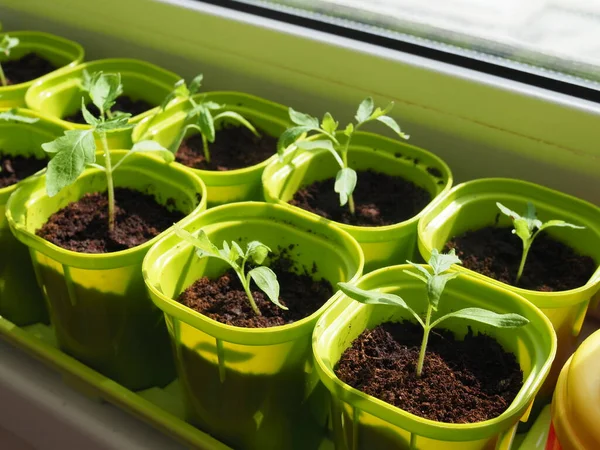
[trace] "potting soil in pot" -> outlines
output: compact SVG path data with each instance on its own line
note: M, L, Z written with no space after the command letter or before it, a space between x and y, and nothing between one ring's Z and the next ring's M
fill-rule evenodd
M469 231L453 238L446 244L445 251L455 249L464 267L502 282L535 291L560 291L572 289L582 286L590 279L596 269L596 264L591 257L578 254L567 245L553 239L543 232L537 237L530 248L522 276L517 286L515 281L522 254L522 240L511 232L512 228L504 227L488 227L477 230Z
M273 137L258 129L260 137L255 136L252 132L245 127L225 124L221 129L216 131L216 138L214 143L209 143L209 150L211 159L210 164L206 162L203 149L202 137L198 134L185 139L180 146L176 154L176 160L189 167L202 170L225 171L249 167L261 163L276 153L277 149L277 138Z
M117 112L129 113L133 116L136 116L145 112L155 107L157 105L153 105L144 100L134 100L128 96L122 95L116 99L116 103L111 109L112 113ZM74 123L87 124L80 109L76 112L62 119ZM86 105L86 108L96 117L100 116L100 112L96 106L92 103Z
M320 308L333 294L333 289L330 283L324 279L314 280L312 276L317 270L314 266L310 271L306 270L298 272L292 270L293 264L289 256L290 249L283 249L275 256L269 266L276 274L280 285L280 302L290 309L284 310L272 303L263 292L256 289L251 292L262 315L258 316L254 313L244 290L235 272L230 270L216 280L212 280L206 277L199 279L181 294L178 301L187 306L215 320L229 325L250 328L264 328L289 324L307 317Z
M3 155L0 150L0 189L7 187L16 183L23 179L32 175L45 167L47 163L47 159L38 159L34 157Z
M339 203L339 194L334 191L335 178L315 182L298 190L289 202L290 204L337 222L357 226L383 226L395 224L411 218L420 212L431 200L431 195L424 189L402 178L369 170L357 172L358 180L353 196L355 204L355 215L351 214L347 205L342 207Z
M157 203L153 196L144 194L134 190L123 188L115 188L115 229L110 233L108 229L108 199L106 193L85 194L80 200L71 203L64 208L50 216L49 220L35 233L43 238L65 249L82 253L106 253L128 249L142 244L153 238L183 218L184 214L176 210L172 210Z
M418 416L441 422L456 423L472 423L487 420L496 417L506 410L523 385L523 374L513 354L505 352L495 340L485 335L473 335L470 330L463 340L457 340L451 332L441 329L433 329L430 335L421 378L416 377L416 369L423 333L422 326L409 322L396 323L385 323L371 330L365 330L342 355L335 369L336 375L347 384L363 392Z
M7 85L13 85L34 80L57 69L52 63L43 57L35 53L29 53L18 59L2 62L2 68L4 71L7 82Z

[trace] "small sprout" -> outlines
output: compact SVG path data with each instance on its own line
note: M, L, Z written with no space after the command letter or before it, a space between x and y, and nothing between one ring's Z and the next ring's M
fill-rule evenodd
M7 34L5 34L0 42L0 52L7 56L10 56L11 50L19 45L20 41L18 38L12 38ZM4 71L0 64L0 81L3 86L7 86L7 82Z
M110 109L114 104L116 99L122 92L121 78L119 74L105 74L98 72L89 77L87 88L93 103L101 112L97 118L87 110L82 97L82 112L85 120L92 128L85 130L66 130L64 135L51 142L41 145L45 152L55 155L47 165L46 182L46 193L51 197L76 181L86 167L92 167L104 171L107 181L108 203L108 227L110 232L114 230L115 212L113 173L131 154L138 152L157 152L168 162L173 161L174 155L155 141L142 141L134 144L127 154L113 167L107 141L107 134L117 129L132 128L128 121L130 114L122 113L110 114ZM96 147L95 136L100 139L104 156L104 166L96 164Z
M174 84L174 89L165 98L157 114L161 111L165 110L170 102L177 98L186 100L191 104L191 108L187 113L185 119L185 123L171 145L170 149L174 155L176 154L188 130L193 129L199 131L202 139L204 156L207 163L211 163L211 157L208 146L209 143L214 143L216 137L215 122L221 119L227 118L244 126L256 136L260 138L260 135L252 124L239 114L232 111L224 110L225 106L212 101L207 101L204 96L197 100L194 97L198 92L201 86L203 78L202 74L195 77L188 86L183 79ZM154 118L145 122L144 131L149 127ZM213 111L221 111L214 115L213 117Z
M346 137L344 144L340 143L336 137L339 123L335 121L330 113L326 112L321 122L316 118L289 108L289 116L294 125L283 132L279 139L277 147L279 157L282 162L288 149L309 151L322 149L330 152L340 167L336 177L334 188L335 192L339 194L340 206L348 205L351 213L355 215L355 209L353 193L357 183L357 173L348 166L348 160L347 156L350 143L355 132L367 122L378 121L389 127L401 138L408 140L409 136L403 133L396 121L386 114L393 108L393 101L384 109L374 107L373 99L369 97L361 102L355 116L356 124L349 123L342 132ZM292 159L296 152L292 152ZM313 133L310 137L307 133Z
M400 296L392 294L379 292L375 290L369 291L363 290L347 283L337 283L341 290L348 296L364 304L385 305L397 306L410 312L419 324L423 327L424 331L416 372L419 378L422 374L424 360L429 334L431 330L445 320L453 317L471 320L499 328L515 328L523 326L529 323L528 319L514 313L500 314L480 308L465 308L447 314L436 319L432 322L432 313L438 310L439 302L447 282L459 276L459 272L445 272L454 264L460 264L461 260L455 255L454 250L447 254L440 254L435 248L428 262L434 273L429 272L425 267L408 261L418 272L404 270L404 272L426 283L428 306L424 321Z
M0 120L7 121L21 122L22 123L31 124L36 122L40 119L34 118L18 115L18 108L13 108L8 111L0 112ZM0 172L4 171L3 170L2 166L0 166Z
M279 302L279 295L280 287L275 273L268 267L262 265L271 249L258 241L250 241L244 251L235 240L229 244L224 240L222 249L218 249L210 240L203 230L199 231L198 237L195 237L175 223L174 232L183 240L193 245L196 249L196 253L199 258L212 257L219 259L227 263L236 273L242 285L250 303L252 309L259 317L261 313L253 297L250 287L251 279L266 294L270 301L280 308L285 310L289 309ZM258 266L245 273L246 264L249 260Z
M522 256L516 279L516 284L520 281L524 268L529 250L534 240L542 230L552 227L568 227L578 229L585 229L585 227L571 224L561 220L550 220L544 223L537 219L537 215L535 207L532 203L528 203L525 215L521 216L498 202L495 203L502 213L511 218L514 227L512 233L520 237L523 243L523 247Z

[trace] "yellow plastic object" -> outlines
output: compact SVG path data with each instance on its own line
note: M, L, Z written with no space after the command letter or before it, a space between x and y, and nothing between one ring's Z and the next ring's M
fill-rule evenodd
M19 38L20 42L16 48L12 49L10 57L4 55L0 55L0 63L10 59L17 59L28 53L35 52L44 57L58 67L57 71L52 72L53 74L58 73L81 62L84 56L84 49L78 43L47 33L28 31L16 31L8 33L11 37ZM31 81L8 86L0 86L0 107L14 107L25 106L25 98L26 92L29 88L36 80L29 80ZM0 40L5 35L0 34Z
M464 307L481 307L500 313L517 312L530 320L529 325L515 329L499 329L469 321L451 318L441 325L462 338L470 326L474 332L483 332L493 337L507 350L516 355L524 375L523 386L507 410L496 418L472 424L454 424L437 422L419 417L366 394L345 384L335 375L334 368L342 354L365 329L370 329L382 323L414 319L408 311L393 306L365 305L343 295L326 311L318 322L313 335L313 350L319 375L332 396L332 421L336 450L386 450L390 449L457 450L510 449L519 420L526 421L534 398L549 370L556 351L556 336L548 319L534 306L518 295L464 274L447 284L436 317ZM356 285L364 290L379 289L383 292L398 294L418 312L426 309L426 289L424 284L403 271L414 269L407 264L377 270L360 278Z
M403 263L408 259L412 260L416 253L417 223L423 211L409 219L393 225L377 227L368 227L347 225L332 221L287 203L299 189L314 182L334 177L340 168L327 149L309 152L299 153L290 163L284 164L276 160L270 163L263 173L264 194L266 201L290 208L298 214L334 224L352 235L360 244L365 255L365 272L390 265ZM452 175L448 166L439 158L426 150L375 134L359 132L353 138L348 155L350 167L356 170L366 170L371 169L391 175L400 176L427 190L433 199L451 188L452 182Z
M552 404L552 426L546 450L591 450L600 449L600 329L586 339L579 348L567 362L560 373Z
M42 77L28 89L25 98L28 107L57 119L66 127L74 129L88 129L89 125L70 122L62 119L78 111L81 107L82 97L89 99L80 89L80 84L83 72L93 73L99 71L106 73L120 73L123 86L123 93L134 100L144 100L154 106L160 105L168 93L172 91L174 85L181 77L176 74L144 61L133 59L103 59L82 64L60 72ZM132 130L127 129L113 132L108 135L108 144L110 149L130 148L132 144L131 136ZM153 108L131 118L129 123L136 123L153 113Z
M311 351L311 335L316 321L339 294L335 295L310 316L288 325L266 328L245 328L226 325L211 319L177 302L179 294L202 276L215 277L223 273L227 266L214 258L198 258L193 247L170 232L148 252L143 265L144 277L151 296L156 305L164 311L176 355L178 374L183 387L189 421L234 448L253 449L302 449L316 448L326 435L328 412L327 395L314 370ZM333 226L310 217L298 216L288 209L275 205L256 202L243 202L212 208L191 220L185 227L192 233L202 228L214 243L241 239L240 245L257 239L275 251L292 246L290 254L296 269L316 267L314 277L324 277L334 286L338 281L358 279L363 267L363 256L359 246L351 236Z
M4 317L17 325L26 325L37 322L48 322L48 316L41 293L37 285L28 250L25 246L16 240L10 231L5 215L5 206L11 194L15 192L19 184L15 184L4 188L0 188L0 316ZM55 121L39 114L25 109L18 109L18 115L39 119L36 123L30 124L7 121L0 121L0 154L31 156L45 159L46 155L41 148L41 144L50 141L63 134L65 128ZM8 108L0 108L0 113L8 111Z
M497 216L499 226L511 226L511 219L499 213L496 202L500 202L514 211L525 211L527 202L535 204L540 220L559 219L587 227L582 230L554 227L547 230L548 234L566 243L580 253L590 256L600 265L600 208L582 200L535 184L519 180L497 178L470 181L456 186L427 209L418 224L419 249L422 257L427 261L433 248L441 250L449 239L467 231L495 225ZM554 365L540 395L550 396L561 368L576 348L578 336L591 298L600 288L600 266L584 286L571 290L555 292L540 292L518 288L498 281L457 265L456 269L523 296L543 311L550 318L558 337L558 350Z
M204 181L207 187L207 195L209 199L209 207L233 202L263 200L261 176L265 167L271 162L277 160L275 144L273 149L273 156L253 166L227 171L214 171L193 169ZM203 99L224 105L227 110L235 111L247 119L262 131L274 137L278 137L283 131L291 125L288 116L288 110L285 106L251 95L235 92L209 92L193 96L196 101ZM152 139L157 141L167 148L172 146L182 127L186 125L186 115L192 105L186 101L179 101L154 117L147 117L137 125L133 133L133 142L145 139ZM217 130L224 123L221 121L216 123ZM190 131L187 135L195 134Z
M84 254L63 249L34 234L47 220L50 215L87 193L107 190L105 173L97 169L87 169L76 182L50 199L45 192L45 176L36 177L25 181L9 200L6 214L11 230L20 241L29 247L34 269L49 307L50 317L62 350L130 389L141 389L157 385L162 386L173 379L174 369L167 331L160 311L154 307L145 290L141 269L142 261L149 248L160 239L160 235L144 244L128 250L102 254ZM158 158L137 153L130 156L113 175L115 186L132 188L153 195L160 204L168 204L189 215L197 214L206 207L203 182L194 174L182 168L168 165ZM113 151L113 163L117 162L125 155L126 151ZM102 161L101 155L97 155L98 163Z

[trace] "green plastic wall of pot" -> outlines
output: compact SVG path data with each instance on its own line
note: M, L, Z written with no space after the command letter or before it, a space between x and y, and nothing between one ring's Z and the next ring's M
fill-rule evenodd
M485 333L497 340L506 350L515 354L523 372L523 386L506 411L496 418L472 424L455 424L438 422L419 417L366 394L343 383L333 371L342 354L365 329L371 329L383 323L413 320L407 311L392 306L364 305L343 295L323 315L318 322L313 335L313 349L318 374L332 396L332 420L336 449L366 450L409 449L412 437L416 450L479 450L495 448L509 450L519 420L525 421L537 392L548 373L556 351L556 336L549 320L537 308L520 296L476 278L464 275L448 283L444 291L444 299L440 304L439 315L465 307L481 307L500 313L515 312L531 320L527 326L516 329L499 329L469 321L448 318L441 327L451 330L458 338L463 338L470 326L475 333ZM374 271L361 278L357 285L363 289L375 289L400 295L418 312L426 309L426 290L424 284L403 272L404 268L414 270L408 265L400 265Z
M10 56L0 55L0 63L10 59L18 59L28 53L35 52L60 68L52 74L61 72L80 63L84 57L84 50L82 46L75 42L48 33L28 31L16 31L8 33L12 37L19 38L20 42L19 46L13 49ZM0 86L0 107L17 107L26 105L25 99L26 91L34 84L35 80L8 86ZM0 33L0 39L5 35Z
M349 153L349 166L356 170L372 169L387 174L401 177L412 182L428 191L432 199L450 189L453 181L450 169L444 161L426 150L375 134L359 132L354 136ZM294 210L298 214L329 221L312 213L287 203L299 189L314 182L330 178L334 178L339 168L334 159L326 150L300 153L288 164L283 164L277 160L269 164L263 173L264 194L266 201L279 204ZM390 265L403 263L408 259L413 259L417 253L417 223L422 214L422 212L411 218L393 225L378 227L355 226L332 222L352 235L360 244L365 255L365 272Z
M144 61L132 59L105 59L84 63L58 73L45 76L36 81L28 90L25 96L27 106L59 120L67 127L73 129L89 129L89 124L79 124L63 120L64 117L77 112L81 107L81 99L84 94L80 91L79 83L84 69L90 73L101 71L108 73L121 73L124 93L134 100L143 100L153 105L160 105L173 86L181 77L176 74ZM131 135L131 128L126 130L117 130L108 134L108 144L110 149L130 148L132 144ZM152 108L144 113L134 116L130 119L130 123L136 123L151 114Z
M79 199L86 193L106 190L106 175L98 169L87 169L76 182L51 198L46 195L44 175L26 180L8 201L6 214L11 229L17 239L29 247L34 269L49 307L50 317L62 350L132 390L164 385L174 378L174 369L168 335L161 312L152 304L145 290L141 269L142 261L146 253L162 234L144 244L128 250L102 254L85 254L63 249L34 234L54 212ZM182 223L206 208L205 185L196 175L180 167L168 165L156 157L133 153L113 175L116 187L126 187L152 194L160 204L170 204L188 215ZM113 162L120 160L126 151L113 151ZM98 160L103 161L99 153Z
M499 216L498 226L511 226L511 220L502 214L498 215L497 201L518 212L526 209L527 201L535 204L540 220L561 219L587 228L583 230L556 227L548 229L549 235L567 244L580 253L590 256L600 265L600 208L574 197L531 183L518 180L497 178L469 181L455 187L427 210L418 224L418 245L422 257L427 261L433 248L441 250L449 239L467 231L495 225L496 217ZM558 350L554 365L541 394L545 396L550 396L562 366L577 347L577 341L591 297L600 289L600 266L595 272L585 285L575 289L557 292L538 292L511 286L457 265L457 269L523 296L543 311L550 318L558 337Z
M313 369L311 350L311 335L316 321L339 294L338 292L318 310L306 318L289 325L267 328L242 328L222 324L184 306L175 300L186 288L203 276L216 277L223 273L225 264L213 258L199 259L190 245L182 241L173 233L169 233L148 251L143 266L144 277L151 296L156 305L164 311L174 347L179 378L183 386L189 421L232 447L249 449L316 448L326 433L328 407L326 392ZM195 218L185 226L191 233L201 228L216 242L241 239L241 243L259 239L275 251L294 245L289 254L297 266L312 269L314 262L317 268L315 276L325 278L333 285L342 280L356 280L363 271L363 256L359 245L349 234L315 218L296 215L287 208L261 202L243 202L213 208Z
M267 164L277 159L275 146L272 157L262 162L249 167L227 171L214 171L193 169L204 181L207 187L210 207L233 202L263 200L261 177L263 171ZM262 131L277 138L290 124L287 107L258 97L236 92L210 92L205 94L197 94L194 98L198 100L203 98L226 105L227 109L237 112L249 120ZM133 133L134 143L144 138L155 140L167 147L171 146L185 122L186 113L191 107L188 101L180 101L168 107L154 118L148 117L137 126ZM216 123L217 129L224 122Z
M48 323L48 315L42 295L37 285L27 247L16 240L10 231L5 214L5 206L11 194L16 191L18 184L14 184L0 189L0 315L20 326L39 322ZM65 128L55 121L32 111L20 109L18 114L39 119L35 124L0 121L0 154L15 156L19 155L46 159L46 155L41 148L41 144L50 141L63 134ZM9 108L0 108L0 112L5 112Z

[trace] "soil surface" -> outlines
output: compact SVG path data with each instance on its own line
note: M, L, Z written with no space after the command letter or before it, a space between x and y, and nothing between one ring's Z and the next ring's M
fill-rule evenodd
M357 172L358 180L354 193L355 215L350 213L347 205L340 207L339 202L339 194L334 191L335 178L315 182L297 191L289 203L328 219L341 223L366 227L392 225L414 217L431 201L431 195L424 189L404 179L369 170Z
M28 53L19 59L6 61L1 64L7 80L7 85L12 85L27 82L36 79L53 71L59 68L56 66L42 56L35 53Z
M590 279L596 269L596 265L591 257L579 255L568 246L551 238L543 232L537 236L530 249L522 276L517 286L515 282L522 253L522 240L512 233L510 227L487 227L479 230L470 231L453 238L446 244L445 251L454 248L464 267L508 284L535 291L560 291L572 289L582 286Z
M201 134L197 134L185 139L180 146L176 154L176 160L189 167L202 170L225 171L249 167L261 163L276 153L277 145L277 138L273 137L258 129L260 137L255 136L250 130L242 126L225 125L222 129L216 131L216 138L214 143L209 143L209 149L211 160L208 164L205 159Z
M141 114L155 107L155 106L143 100L134 100L125 95L121 95L116 99L116 103L111 109L112 112L120 112L129 113L133 116ZM76 112L62 119L74 123L86 124L85 120L81 111L81 108ZM100 113L99 109L92 103L86 104L86 108L97 118Z
M32 175L45 167L47 163L47 159L38 159L34 157L3 155L0 151L0 188L4 188L19 182L19 181Z
M485 335L473 335L470 329L463 342L456 340L450 331L435 328L430 334L421 378L416 378L416 368L423 332L421 325L408 322L398 323L387 323L362 333L343 354L335 370L336 375L347 384L368 394L418 416L441 422L454 423L471 423L487 420L496 417L506 410L522 386L523 375L514 355L506 352L494 339Z
M262 291L258 290L253 281L251 285L253 296L262 315L258 317L252 310L249 301L235 272L231 269L214 281L206 277L198 280L181 294L178 301L186 306L219 322L234 326L250 328L264 328L289 324L307 317L320 308L333 294L333 288L326 279L314 280L312 276L316 271L316 266L312 270L299 273L292 271L292 263L288 256L288 250L284 250L272 260L269 266L277 275L280 286L280 302L290 309L284 310L273 304Z
M110 233L108 229L108 200L106 192L87 194L79 200L68 205L51 216L47 222L35 233L43 238L65 249L83 253L106 253L128 249L142 244L153 238L176 222L182 219L185 215L177 211L171 211L156 202L153 196L124 188L115 188L115 229Z

